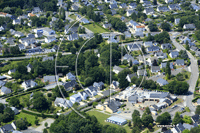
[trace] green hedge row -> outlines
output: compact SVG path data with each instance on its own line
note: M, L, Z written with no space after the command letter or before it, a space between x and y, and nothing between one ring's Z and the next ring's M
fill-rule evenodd
M32 115L39 117L42 117L42 115L41 113L36 113L25 110L22 110L21 112ZM44 114L43 116L46 117L50 118L54 118L56 116L54 115Z
M192 102L196 102L200 97L200 96L196 97L192 100Z

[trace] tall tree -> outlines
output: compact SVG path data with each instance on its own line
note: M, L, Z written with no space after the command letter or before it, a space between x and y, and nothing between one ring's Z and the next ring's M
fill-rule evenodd
M177 111L172 122L172 124L176 125L183 122L181 117L180 116L180 115Z
M200 105L197 105L195 112L195 114L196 114L200 115Z

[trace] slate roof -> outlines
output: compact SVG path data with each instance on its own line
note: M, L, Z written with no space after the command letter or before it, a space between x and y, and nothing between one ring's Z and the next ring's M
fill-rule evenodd
M118 8L118 7L116 3L112 4L111 4L108 6L112 9L114 8Z
M193 24L186 24L184 25L185 29L195 29L195 25Z
M138 96L135 95L133 96L128 97L128 102L133 103L137 103Z
M33 68L33 66L29 63L27 66L27 68Z
M70 72L65 75L69 78L68 79L72 80L76 80L76 79L75 75Z
M1 88L1 92L3 92L5 94L11 93L11 90L8 88L4 86L2 87Z
M181 132L186 129L184 127L182 124L183 123L178 123L180 124L177 124L175 128L178 129L179 132Z
M160 71L160 66L151 66L151 70L152 72L159 71Z
M42 61L53 60L54 60L54 57L52 56L50 57L43 57Z
M197 102L197 104L200 104L200 99L198 99Z
M107 106L114 112L117 112L117 110L121 105L121 103L117 101L113 100L109 101L111 102L108 102Z
M1 130L5 133L8 133L14 131L14 129L12 125L11 124L7 124L5 125L1 127L0 126Z
M69 40L74 40L78 38L78 34L76 33L72 33L74 34L71 34L68 36Z
M194 121L195 123L199 123L199 115L197 114L195 115L194 115L191 117Z
M173 58L179 55L179 52L177 51L173 51L170 53L172 57Z
M5 81L1 81L0 79L0 87L4 86L6 83Z
M52 76L44 76L43 80L44 78L44 82L48 82L46 81L52 82L56 82L58 79L59 78L57 74L56 76L54 75Z
M27 87L35 86L35 84L38 84L32 80L27 80L25 81L24 81Z
M165 92L164 92L162 93L150 93L150 98L164 98L168 96L170 94Z
M18 109L14 107L9 107L14 111L15 115L19 113L19 110Z
M2 76L0 76L0 80L3 80L7 78L8 77Z
M55 100L54 104L58 104L56 105L60 104L64 105L66 107L70 107L74 104L70 103L72 102L68 100L63 98L58 98L58 96Z
M164 7L158 7L156 8L160 11L167 12L165 11L170 11L168 7L166 6L162 6Z
M150 51L157 51L161 49L157 46L150 46L152 47L148 47L147 50Z
M119 82L117 81L113 81L112 83L115 87L119 86Z
M184 64L184 59L177 59L176 62L177 65L181 65Z
M74 80L67 82L63 84L63 85L67 92L68 91L70 90L78 83Z
M162 85L165 85L169 83L165 80L161 78L159 78L156 82Z
M172 44L168 43L164 43L166 44L161 44L162 49L171 49L172 48Z
M113 70L116 70L120 72L120 71L124 70L124 69L120 67L115 65L113 68Z
M172 10L181 10L181 6L180 8L179 4L170 4L168 7Z
M104 84L101 80L101 82L94 82L93 85L95 87L100 87L104 86Z

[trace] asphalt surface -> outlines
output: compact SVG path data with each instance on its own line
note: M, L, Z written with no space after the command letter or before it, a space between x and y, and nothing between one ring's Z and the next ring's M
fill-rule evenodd
M189 89L190 95L184 96L184 106L186 106L190 108L191 112L195 112L195 108L192 103L192 99L194 98L193 93L195 91L196 83L198 79L199 72L198 68L197 61L194 56L193 57L191 53L187 51L189 57L191 62L191 65L189 66L191 71L191 76L189 82L189 87L190 85ZM182 50L186 50L181 44L177 43L175 39L177 35L181 34L177 32L171 32L170 37L174 46L175 46L178 51Z

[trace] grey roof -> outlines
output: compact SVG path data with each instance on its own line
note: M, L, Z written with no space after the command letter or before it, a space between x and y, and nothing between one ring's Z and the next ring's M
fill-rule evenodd
M134 13L137 14L138 14L138 11L131 9L130 9L126 11L130 14Z
M71 34L67 37L69 37L69 40L74 40L78 38L78 34L76 33L72 33L74 34Z
M97 8L98 10L102 10L103 9L103 5L98 5Z
M200 104L200 99L198 99L197 102L197 104Z
M126 8L127 7L126 3L123 3L119 5L123 8Z
M4 86L2 87L1 88L1 92L3 92L5 94L11 93L11 90L8 88Z
M169 94L170 93L163 92L161 93L150 93L150 98L164 98L168 96Z
M121 71L124 70L124 69L120 67L115 65L113 68L113 70Z
M92 86L88 86L90 87L87 87L91 92L96 91L97 93L98 88L95 86L96 87Z
M167 99L165 99L165 101L163 102L165 102L169 105L173 104L172 103L171 100Z
M161 49L157 46L152 46L147 48L149 52L150 51L157 51Z
M117 4L115 2L114 4L110 4L110 8L113 9L114 8L118 8Z
M195 123L199 123L199 115L197 114L195 115L194 115L191 117L194 121Z
M104 84L101 80L101 82L94 82L93 85L95 87L100 87L104 86Z
M46 81L51 82L56 82L58 79L59 78L57 74L56 76L54 75L52 76L44 76L43 80L44 78L44 82L48 82Z
M53 60L54 60L54 57L52 56L50 57L43 57L42 61Z
M0 87L4 86L6 83L6 81L1 81L0 79Z
M172 48L172 44L168 43L164 43L166 44L161 44L161 47L164 49L171 49Z
M130 44L127 46L130 50L137 49L141 48L141 45L139 44Z
M2 76L0 76L0 80L3 80L7 78L8 77Z
M7 124L5 125L1 127L0 127L3 132L4 133L8 133L14 131L14 129L12 125L11 124Z
M177 59L176 62L177 65L181 65L184 64L184 59Z
M27 68L31 68L32 70L33 66L29 63L27 66Z
M160 66L151 66L151 71L160 71Z
M109 89L109 90L104 91L101 93L105 96L109 96L110 94L111 92L111 94L116 91L112 90Z
M125 123L126 121L127 120L123 119L113 116L110 117L106 119L109 120L119 123Z
M112 15L114 15L118 12L116 10L112 9L111 8Z
M115 87L119 86L119 82L117 81L113 81L112 83Z
M184 127L182 124L182 123L179 123L179 125L178 123L176 127L179 129L177 130L181 132L186 129Z
M143 70L137 70L137 73L140 75L144 75L146 73L145 69L141 69Z
M19 110L18 109L14 107L9 107L14 111L15 115L19 113Z
M151 2L149 1L143 1L144 5L151 5Z
M71 101L63 98L58 98L58 96L55 100L54 104L61 104L65 106L66 107L71 107L73 104Z
M162 52L156 52L155 55L158 56L167 56L167 54Z
M156 82L162 85L165 85L169 83L165 80L161 78L159 78Z
M117 101L113 100L109 101L111 102L108 102L107 106L114 112L118 111L117 110L121 105L121 103Z
M138 96L135 95L133 96L128 97L128 102L133 103L137 103Z
M186 29L195 29L195 25L193 24L185 24L184 27L185 25Z
M173 51L170 53L172 56L173 59L174 57L179 55L179 52L177 51Z
M69 91L78 83L74 80L67 82L63 84L63 85L67 92L68 91Z
M124 60L128 60L129 61L134 59L131 55L127 54L125 54L123 58Z
M127 77L129 77L131 79L133 77L137 77L137 74L135 73L133 74L128 74Z
M70 72L65 75L68 76L68 79L73 80L77 79L76 78L75 75Z
M137 4L134 2L132 3L130 3L129 6L135 6L136 8Z
M163 6L161 7L157 7L159 10L164 12L169 11L169 8L167 6Z
M32 80L28 80L24 81L27 87L35 86L37 83Z
M189 129L194 128L194 125L186 124L188 123L183 123L183 127L186 129L191 130Z
M181 10L181 6L180 8L179 4L169 4L171 5L167 6L173 10Z
M190 50L195 51L199 50L198 49L197 47L193 46L191 46Z
M11 69L9 70L11 73L15 73L16 69Z

